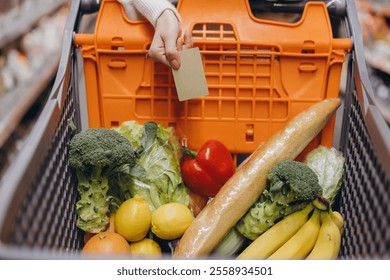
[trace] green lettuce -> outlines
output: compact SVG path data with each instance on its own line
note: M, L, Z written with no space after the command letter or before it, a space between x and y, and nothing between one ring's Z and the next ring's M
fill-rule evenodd
M172 127L165 128L162 124L157 124L154 122L148 122L142 125L134 121L125 121L120 126L114 129L128 139L137 155L136 164L133 168L121 173L110 182L110 184L118 187L112 189L120 189L119 193L113 194L114 198L120 196L122 201L131 197L137 194L142 195L152 211L164 204L171 202L177 202L185 205L189 205L189 196L188 191L181 177L180 166L181 146L174 132Z
M341 187L343 178L344 168L345 159L341 152L333 147L330 148L320 145L309 153L306 157L304 162L316 173L318 177L319 183L323 190L323 197L327 199L330 203L332 205Z
M142 144L141 143L141 139L144 132L144 127L137 122L135 121L124 121L119 127L115 128L114 129L127 139L129 141L133 148L135 150L139 149Z

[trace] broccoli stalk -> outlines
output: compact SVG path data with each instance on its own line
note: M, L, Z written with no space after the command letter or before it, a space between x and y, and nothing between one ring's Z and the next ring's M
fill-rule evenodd
M281 162L270 169L267 175L267 186L257 201L237 224L236 226L239 232L249 239L254 240L278 221L284 217L294 212L301 210L309 203L318 196L322 194L322 189L318 182L318 178L315 172L305 164L297 161L286 160Z
M90 128L75 135L71 140L69 144L69 164L76 172L78 184L77 188L80 197L76 204L76 208L78 216L77 225L79 228L87 232L96 233L105 229L109 222L110 204L118 198L110 196L110 192L115 193L115 189L110 191L109 182L109 178L131 169L135 163L135 153L131 145L127 139L114 130L105 128Z

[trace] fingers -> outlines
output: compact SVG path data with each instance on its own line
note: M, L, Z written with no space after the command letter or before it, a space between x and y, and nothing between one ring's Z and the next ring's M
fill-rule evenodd
M183 36L181 36L181 30L179 30L177 37L168 32L156 32L149 50L149 55L154 61L159 62L171 67L175 70L179 69L180 65L180 60L179 51L192 48L193 46L193 40L190 31L186 29Z
M169 66L169 64L166 58L165 53L164 43L161 37L157 34L155 34L148 52L148 55L153 61L165 64L165 65Z
M175 44L175 48L170 47L167 45L160 39L161 40L155 40L155 44L154 41L150 47L148 54L151 59L153 59L153 61L163 63L163 64L171 67L175 70L179 69L180 65L180 57Z
M191 34L188 29L186 29L183 36L178 38L176 43L176 47L178 51L189 49L193 47L193 40Z
M177 50L179 51L183 50L183 47L184 41L182 37L180 37L177 39L176 46Z
M183 36L179 36L176 41L176 43L175 50L166 48L166 56L168 60L171 67L176 70L179 69L180 65L180 57L178 53L178 51L189 49L193 47L193 39L191 34L188 29L186 29Z
M189 49L193 47L193 39L191 33L187 28L184 33L182 47L184 49Z
M165 52L165 56L170 66L175 70L179 69L180 65L180 57L178 52L177 43L177 37L171 36L167 36L165 40L164 39ZM179 37L180 39L181 30L179 33Z

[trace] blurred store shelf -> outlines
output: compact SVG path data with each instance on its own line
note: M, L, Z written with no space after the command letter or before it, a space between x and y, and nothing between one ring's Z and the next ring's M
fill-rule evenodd
M32 1L23 1L21 5L12 8L12 10L6 13L1 17L0 24L0 49L6 46L11 42L12 42L30 31L32 26L43 17L44 17L56 11L62 6L67 3L67 0L36 0Z
M68 13L68 0L17 0L0 3L0 176L2 169L17 151L20 144L28 133L33 121L43 106L46 99L57 69L61 53L63 31Z
M357 2L358 16L362 31L364 46L364 54L374 92L378 107L382 113L386 121L390 124L390 1L386 0L358 0Z
M0 148L8 137L18 124L20 120L47 85L55 73L59 62L62 38L62 33L67 14L65 9L49 17L43 17L37 26L26 34L22 35L16 44L3 52L0 72Z

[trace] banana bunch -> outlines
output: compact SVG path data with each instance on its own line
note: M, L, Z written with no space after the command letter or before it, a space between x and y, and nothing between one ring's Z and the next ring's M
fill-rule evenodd
M302 210L289 215L261 235L246 248L236 259L320 259L324 260L329 259L336 259L339 253L343 228L343 218L339 212L333 211L325 201L318 198L309 204Z

